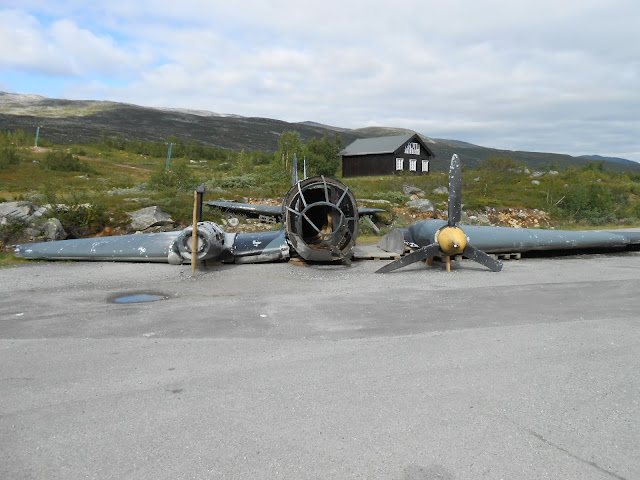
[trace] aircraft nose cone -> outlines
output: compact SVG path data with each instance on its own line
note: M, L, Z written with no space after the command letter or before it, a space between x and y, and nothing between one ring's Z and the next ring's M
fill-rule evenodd
M439 233L437 237L437 241L439 244L442 251L448 255L457 255L462 253L466 246L466 236L460 228L456 227L444 227Z

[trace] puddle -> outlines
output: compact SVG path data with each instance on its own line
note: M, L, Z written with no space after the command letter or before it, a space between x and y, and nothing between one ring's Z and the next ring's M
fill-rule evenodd
M158 301L168 299L168 296L162 294L152 293L136 293L128 295L119 294L109 299L110 303L141 303Z

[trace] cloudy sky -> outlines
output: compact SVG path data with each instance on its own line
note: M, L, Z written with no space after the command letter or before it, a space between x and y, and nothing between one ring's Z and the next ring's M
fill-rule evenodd
M496 148L564 153L613 155L640 161L640 3L636 0L371 0L367 1L215 0L116 0L91 2L84 0L0 0L0 90L16 93L30 93L59 98L109 100L149 106L190 108L292 121L309 120L349 128L378 125L409 128L431 137L455 139Z

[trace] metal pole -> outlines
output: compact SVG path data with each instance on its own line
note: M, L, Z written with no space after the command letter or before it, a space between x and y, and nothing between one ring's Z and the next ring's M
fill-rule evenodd
M192 240L191 257L192 277L195 276L196 265L197 249L197 226L198 218L197 220L198 200L198 192L194 190L194 200L193 217Z
M170 143L169 146L168 152L167 163L166 169L169 170L170 170L171 161L172 145L174 144Z

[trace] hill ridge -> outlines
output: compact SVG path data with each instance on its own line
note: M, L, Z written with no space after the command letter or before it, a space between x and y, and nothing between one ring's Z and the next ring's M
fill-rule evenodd
M311 121L292 122L262 117L248 117L187 108L147 107L133 104L103 100L71 100L50 98L38 95L0 92L0 130L12 130L21 129L30 132L39 124L41 138L60 144L85 143L105 137L121 137L127 140L160 141L173 137L237 151L242 149L249 150L277 151L278 139L283 131L297 131L304 142L312 138L320 138L326 134L340 134L345 146L357 139L414 132L408 129L381 126L350 129L326 125ZM448 165L448 159L455 153L461 156L466 167L472 168L485 159L497 156L508 156L534 169L556 167L561 168L571 165L581 166L596 160L604 162L608 169L640 171L640 164L630 160L596 156L576 157L564 154L507 150L485 147L458 140L436 139L419 133L438 158L446 161L437 163Z

